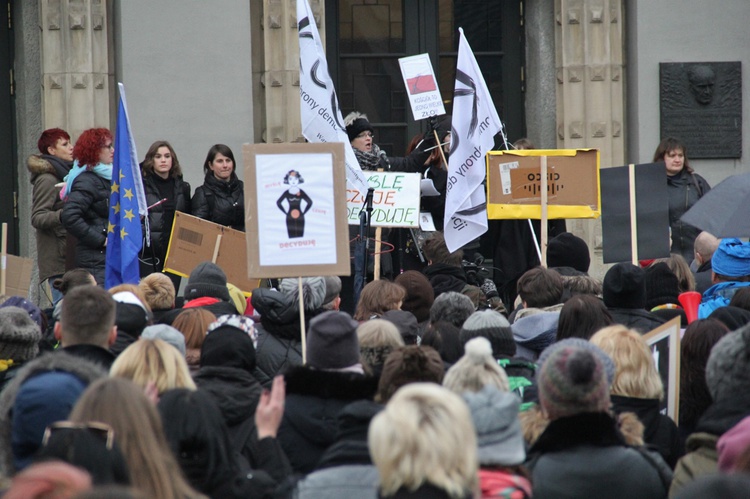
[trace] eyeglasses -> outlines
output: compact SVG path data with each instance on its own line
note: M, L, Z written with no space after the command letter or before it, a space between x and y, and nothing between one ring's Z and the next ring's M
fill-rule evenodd
M69 421L58 421L47 426L43 435L42 446L47 446L52 434L61 431L87 431L100 437L105 443L107 450L112 450L114 441L115 433L113 428L107 424L99 422L76 423Z
M105 145L101 148L106 149L114 150L114 146L111 142L110 144Z
M366 131L361 133L355 138L359 139L370 138L374 138L374 136L372 132Z

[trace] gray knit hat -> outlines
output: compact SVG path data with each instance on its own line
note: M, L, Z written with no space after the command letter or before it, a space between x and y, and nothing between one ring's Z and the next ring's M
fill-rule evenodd
M184 292L184 296L187 301L203 297L213 297L228 302L232 301L227 286L227 277L223 270L218 266L211 262L202 262L192 271L189 278Z
M5 360L12 359L16 364L35 358L39 351L38 345L42 335L39 327L24 309L14 306L0 307L0 359Z
M335 370L347 368L360 363L360 356L358 340L356 330L359 324L345 312L333 311L326 311L311 320L307 337L306 351L307 355L307 365L313 368L327 370Z
M712 349L706 367L706 381L709 392L714 401L724 400L750 390L750 324L724 336Z
M516 351L516 345L510 325L507 319L501 314L493 310L481 310L473 313L464 323L460 332L460 340L464 344L473 338L481 336L488 339L492 347L492 352L494 356L506 356L511 357L515 355Z
M326 281L324 277L310 277L302 279L302 283L304 306L305 311L314 311L320 308L324 303L326 295ZM279 284L279 290L297 306L299 302L299 293L298 278L283 278Z
M322 306L323 305L326 305L331 302L340 295L342 288L342 284L341 279L337 276L324 276L325 284L325 294Z
M611 386L614 380L616 369L614 361L602 349L590 342L581 338L571 337L552 344L543 351L537 361L539 370L543 364L550 355L555 349L567 346L572 346L582 348L593 352L602 363L606 374L608 385Z
M145 327L141 335L141 338L146 339L160 339L173 346L185 357L186 351L185 338L183 334L172 326L165 324L155 324Z
M526 455L520 422L518 418L520 403L518 396L513 393L502 392L489 385L477 393L467 392L462 394L470 410L472 418L477 434L479 463L483 466L514 466L524 462Z

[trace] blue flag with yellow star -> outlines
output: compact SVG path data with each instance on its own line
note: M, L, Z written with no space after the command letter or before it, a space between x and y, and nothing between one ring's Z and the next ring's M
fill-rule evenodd
M109 288L124 283L138 284L139 280L139 266L138 255L142 247L141 215L148 217L146 200L134 142L131 132L123 84L118 83L120 94L114 144L115 150L114 155L107 238L105 277L105 287Z

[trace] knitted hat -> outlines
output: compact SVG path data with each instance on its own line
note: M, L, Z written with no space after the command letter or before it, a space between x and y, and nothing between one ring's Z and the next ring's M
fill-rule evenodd
M630 263L618 263L609 270L605 275L603 283L603 298L605 305L609 308L638 309L645 309L646 303L646 295L644 271L642 268L635 266Z
M492 355L492 349L489 341L483 337L476 337L465 344L465 353L446 373L443 384L447 388L456 393L460 394L466 391L478 391L487 385L492 385L502 391L510 391L509 381L504 369L500 367Z
M650 310L657 306L670 303L679 305L679 301L678 297L679 293L679 284L677 276L671 271L665 262L659 262L645 269L646 306L646 310Z
M231 298L227 286L227 279L223 270L215 264L210 262L202 262L196 266L191 273L184 291L184 296L187 301L203 297L211 297L219 299L223 301L230 302Z
M24 309L14 306L0 307L0 360L7 360L11 359L17 364L35 358L39 352L38 344L42 336L41 330Z
M718 468L720 472L727 473L734 471L735 466L739 458L750 445L750 416L743 419L736 425L724 433L718 441L716 445L716 449L718 453Z
M361 117L356 119L350 124L346 127L346 131L350 142L354 140L359 134L365 131L369 131L374 134L374 130L367 119Z
M713 346L706 367L706 384L714 403L750 391L750 324L726 335Z
M236 326L234 321L230 321L217 325L218 320L209 326L209 331L201 347L200 363L201 367L210 366L229 367L242 369L252 374L256 366L256 352L253 338L244 328ZM236 318L237 316L221 316Z
M398 329L404 342L406 345L417 344L419 333L419 326L415 316L410 312L402 310L389 310L382 315L381 318L394 324Z
M417 382L431 382L439 384L443 381L444 373L444 365L439 353L431 347L425 346L409 345L395 350L386 358L379 382L376 400L385 404L399 388L407 384Z
M223 326L229 326L237 329L250 336L254 347L257 347L258 334L255 328L255 322L249 317L238 315L223 315L218 317L216 321L212 322L207 329L207 334Z
M551 345L543 351L537 360L537 365L539 369L554 350L558 348L567 346L585 349L595 354L604 367L608 385L611 386L614 380L616 369L614 361L602 349L590 342L584 339L576 337L570 337L559 341Z
M324 276L325 284L325 294L322 306L332 302L335 298L339 297L342 289L342 284L341 279L337 276Z
M547 249L547 264L548 268L559 267L571 267L581 272L587 273L590 265L590 259L589 248L584 240L567 231L558 235L549 241Z
M487 338L490 342L493 356L497 357L504 356L511 357L515 355L516 351L516 344L514 339L512 330L508 321L502 314L492 310L483 310L473 313L464 323L460 332L460 339L464 344L472 338L481 337Z
M729 305L716 308L707 318L716 319L725 324L730 331L734 331L750 323L750 311L734 306Z
M333 370L342 369L356 365L360 362L358 339L356 332L358 322L352 319L350 315L345 312L333 311L327 311L314 318L310 321L306 347L307 363L311 368Z
M714 253L711 259L711 265L714 273L729 277L741 277L750 275L750 242L743 242L736 238L726 238L721 240L717 249Z
M539 370L537 374L537 382L540 402L543 408L547 413L550 420L587 412L606 412L610 404L609 390L606 377L602 363L591 351L575 346L563 346L554 349Z
M28 315L37 325L42 330L46 325L46 320L42 311L35 304L20 296L11 296L0 305L0 308L13 306L23 309Z
M304 305L305 311L314 311L320 308L324 303L326 292L326 282L324 277L309 277L302 279L302 286ZM279 284L279 291L292 300L293 303L298 306L299 300L299 291L298 278L283 278Z
M520 403L518 396L512 393L502 392L492 386L488 385L478 392L464 392L462 395L470 410L477 436L479 464L484 467L489 466L512 466L522 464L526 457L523 437L520 422L518 418Z
M172 326L165 324L155 324L146 327L141 334L141 338L146 339L160 339L173 346L184 356L186 352L185 338L183 334Z
M430 309L434 301L434 289L425 275L417 271L411 270L403 273L396 277L394 282L402 286L406 291L406 296L402 304L401 309L413 313L419 323L429 320Z
M116 304L116 308L115 323L119 330L135 338L139 337L146 326L149 319L147 310L141 301L131 291L123 291L114 294L112 297Z

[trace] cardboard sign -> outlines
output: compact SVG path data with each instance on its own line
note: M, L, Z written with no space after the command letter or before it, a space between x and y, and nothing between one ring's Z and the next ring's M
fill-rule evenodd
M667 414L673 421L678 422L679 412L680 370L680 340L681 336L680 323L680 317L678 316L668 322L644 335L643 337L651 349L654 360L664 386L664 396L660 407L662 414Z
M419 228L420 200L420 183L421 175L417 173L385 172L367 172L369 185L374 187L371 227L396 227ZM347 219L349 225L359 225L359 214L364 205L365 199L358 191L347 190Z
M631 194L635 197L636 249L638 259L651 259L668 257L670 252L668 190L668 186L665 180L665 163L642 164L634 166L635 192L630 194L628 166L601 169L603 257L603 263L630 262L633 258L632 251L630 198Z
M428 53L407 57L399 58L399 63L415 121L419 120L446 114Z
M349 239L346 221L346 189L344 169L344 143L293 144L244 144L243 149L245 168L245 190L247 257L248 273L254 277L298 277L329 275L350 275Z
M5 255L5 261L1 262L5 269L6 277L6 281L5 296L20 296L26 298L29 296L31 285L31 278L34 262L32 259L11 255Z
M487 154L487 206L489 219L541 219L540 173L542 155L547 157L548 219L581 218L599 218L601 201L599 185L599 151L594 149L562 150L537 150L491 151Z
M228 281L236 286L246 294L260 286L260 279L249 279L247 271L245 233L177 211L176 212L164 267L166 271L188 278L194 268L199 264L206 261L212 261L224 270Z

